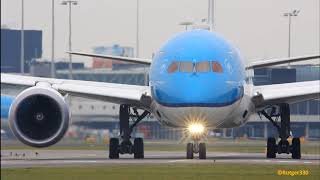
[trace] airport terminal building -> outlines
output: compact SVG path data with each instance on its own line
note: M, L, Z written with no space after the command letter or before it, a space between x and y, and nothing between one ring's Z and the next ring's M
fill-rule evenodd
M16 73L21 72L21 30L12 29L6 28L1 28L1 72L7 72ZM24 71L29 73L29 65L32 61L36 59L41 58L42 54L42 30L24 30Z

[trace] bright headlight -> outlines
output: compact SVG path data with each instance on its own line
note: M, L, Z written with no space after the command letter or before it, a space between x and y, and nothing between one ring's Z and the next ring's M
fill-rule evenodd
M196 123L192 124L191 123L188 127L188 131L193 134L202 134L205 130L205 128L202 124Z

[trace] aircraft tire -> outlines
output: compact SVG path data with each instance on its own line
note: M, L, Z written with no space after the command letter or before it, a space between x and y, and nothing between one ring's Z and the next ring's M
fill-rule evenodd
M118 159L119 157L119 139L117 138L110 138L109 145L109 158L112 159Z
M292 158L295 159L301 159L301 146L300 139L298 138L293 138L292 141Z
M276 151L277 153L276 148L276 139L274 138L268 138L267 143L267 158L276 158Z
M187 146L187 152L186 153L187 159L193 159L193 144L192 143L188 143Z
M199 146L199 159L206 159L206 144L204 143L200 143Z
M144 147L143 138L135 138L134 141L134 158L137 159L143 159L144 157Z

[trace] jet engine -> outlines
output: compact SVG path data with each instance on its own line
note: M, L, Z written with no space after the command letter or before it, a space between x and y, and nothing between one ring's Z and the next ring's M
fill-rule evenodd
M21 92L15 99L10 108L9 115L9 124L12 131L15 136L22 142L27 145L34 147L47 147L56 143L63 137L67 130L69 125L70 119L70 114L69 107L64 98L60 93L55 90L48 84L37 83L41 85L39 85L29 88Z

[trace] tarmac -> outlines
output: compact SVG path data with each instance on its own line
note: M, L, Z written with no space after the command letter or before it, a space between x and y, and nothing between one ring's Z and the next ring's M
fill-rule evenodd
M174 152L160 151L145 151L145 159L134 159L132 155L120 155L120 159L108 159L108 152L100 150L37 150L39 151L31 150L1 150L1 168L11 168L34 167L48 167L71 166L82 166L105 165L112 165L157 164L167 165L190 164L207 164L222 163L229 164L227 163L240 164L278 164L307 165L320 165L320 155L310 155L304 154L301 159L291 159L291 154L277 154L277 159L266 159L265 154L263 153L234 153L212 152L207 152L207 159L203 160L198 159L198 155L194 155L195 159L185 159L185 152L180 152L172 151Z

